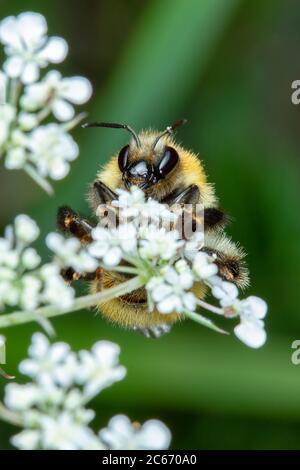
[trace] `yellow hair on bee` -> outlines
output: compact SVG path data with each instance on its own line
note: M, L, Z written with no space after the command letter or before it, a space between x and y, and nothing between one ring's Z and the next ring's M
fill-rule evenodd
M239 273L235 281L236 284L243 289L249 286L249 277L248 268L243 260L246 256L244 249L237 244L233 242L230 238L223 233L217 232L218 233L205 232L204 242L205 248L211 250L216 253L220 253L220 261L226 257L226 263L234 262L238 262L239 266Z
M125 328L150 328L154 326L158 326L164 324L172 324L183 319L183 316L175 312L168 314L162 314L155 310L149 313L147 303L140 304L140 301L148 299L144 288L141 288L128 295L102 303L97 305L98 310L110 321L121 325ZM108 288L127 279L127 278L119 273L111 272L105 272L102 280L93 281L90 286L90 292L95 293ZM199 298L203 298L207 289L205 285L197 283L192 290L195 295Z

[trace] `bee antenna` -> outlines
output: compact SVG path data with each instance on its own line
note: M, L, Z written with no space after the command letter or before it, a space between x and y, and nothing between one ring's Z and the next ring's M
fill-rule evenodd
M137 147L141 148L141 142L138 136L134 130L128 125L124 124L111 123L99 122L95 122L91 123L86 123L82 125L83 128L98 127L109 128L124 129L131 133L136 143Z
M173 124L171 126L167 126L167 127L156 139L153 145L153 150L154 150L157 144L162 137L168 134L171 135L172 135L177 128L187 123L187 119L182 119L178 120Z

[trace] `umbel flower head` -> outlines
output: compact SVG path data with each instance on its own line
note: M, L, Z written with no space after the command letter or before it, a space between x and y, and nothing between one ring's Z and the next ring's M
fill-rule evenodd
M5 73L11 78L20 78L23 83L32 83L38 79L40 68L44 68L50 63L59 63L63 61L67 55L68 47L66 42L63 38L55 37L47 38L47 24L45 18L38 13L26 12L15 17L11 16L4 19L0 24L0 40L5 46L5 52L8 57L3 66Z
M38 253L31 245L38 237L40 232L39 228L35 221L25 214L20 214L15 218L14 223L6 228L4 237L0 238L0 311L6 306L11 307L19 306L25 310L33 310L41 304L47 304L71 306L74 299L74 290L70 287L66 285L60 274L60 269L58 265L54 263L49 263L41 266L41 259Z
M262 346L266 340L266 334L263 319L267 311L267 305L263 300L253 296L243 300L238 299L238 290L235 285L222 279L218 274L218 268L215 262L215 258L202 250L204 241L203 234L196 232L189 240L182 239L177 231L173 229L180 214L151 199L146 199L144 192L136 187L132 187L130 191L118 190L118 199L111 204L118 209L118 216L122 223L117 227L96 227L92 232L93 241L88 248L89 254L98 260L99 264L107 268L117 267L121 272L125 261L143 279L148 296L148 307L151 312L154 308L161 314L176 312L183 315L194 314L198 308L206 305L198 299L193 290L196 285L200 283L205 285L210 289L212 294L220 303L221 308L212 310L227 317L240 319L240 324L234 328L234 332L239 339L249 346L255 348Z
M7 169L23 169L44 189L48 192L53 192L47 179L60 180L66 176L70 168L70 162L78 157L78 146L68 132L82 119L83 115L76 115L74 106L81 105L87 102L91 96L92 90L91 84L86 78L78 76L64 78L58 70L51 70L40 80L41 71L50 64L58 64L64 60L67 54L68 48L66 41L59 37L47 37L47 24L45 19L40 13L26 12L15 17L10 16L0 22L0 42L4 47L4 51L7 57L0 72L0 156L4 157L4 164ZM51 122L43 126L43 121L52 115L61 123Z
M107 428L101 429L97 435L89 425L96 414L90 409L86 408L87 403L100 393L104 389L123 379L127 373L125 367L119 364L120 347L110 341L99 341L92 347L91 351L85 350L76 353L71 350L69 345L63 342L51 343L42 333L34 333L29 351L29 358L22 361L19 368L21 373L27 375L31 381L22 385L12 383L6 386L4 403L7 409L13 415L15 423L19 423L23 430L12 437L11 441L14 446L23 450L31 449L60 450L91 450L152 449L159 450L168 448L171 440L171 434L169 430L160 420L150 420L142 425L132 422L125 415L117 415L110 420Z

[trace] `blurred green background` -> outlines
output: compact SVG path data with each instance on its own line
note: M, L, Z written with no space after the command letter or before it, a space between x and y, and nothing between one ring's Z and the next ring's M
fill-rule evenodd
M252 282L247 294L256 294L266 299L269 304L267 323L269 338L265 347L257 351L248 349L233 336L223 337L188 321L174 328L171 334L159 340L151 340L113 326L91 312L82 312L57 319L53 322L59 338L70 342L74 348L90 347L96 340L103 338L118 342L122 348L121 361L128 369L128 376L124 381L103 392L94 403L97 413L95 429L105 425L109 417L116 413L125 412L133 419L161 418L171 428L173 436L172 447L191 449L294 449L300 447L300 367L291 363L291 341L300 338L299 277L300 253L300 218L299 129L300 107L291 104L291 82L300 78L300 3L296 0L147 0L69 0L61 1L1 0L0 18L27 10L40 12L46 16L51 34L65 36L70 46L69 58L60 68L66 75L82 74L91 79L94 89L93 98L86 107L91 120L126 122L138 129L150 126L161 129L181 117L189 118L189 123L178 132L178 140L199 153L205 164L210 180L214 182L222 205L235 219L228 232L247 249ZM43 236L55 227L56 206L67 204L89 215L85 196L88 184L108 157L128 141L126 133L110 130L89 131L79 128L73 133L81 148L80 158L74 163L68 177L55 185L56 195L50 199L22 173L0 169L1 226L7 225L17 213L25 212L37 219L42 227L40 247L43 251ZM36 324L6 330L8 341L8 372L17 373L17 364L23 358ZM16 430L0 422L0 449L9 448L8 437Z

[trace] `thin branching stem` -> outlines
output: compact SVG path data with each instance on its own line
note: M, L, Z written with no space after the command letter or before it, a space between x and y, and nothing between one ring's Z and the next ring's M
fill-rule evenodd
M24 169L27 174L49 195L53 195L54 193L53 189L49 182L44 178L40 176L38 172L29 164L28 163L24 165Z
M200 299L197 300L198 305L206 310L210 311L219 315L224 315L224 309L217 307L206 302Z
M229 334L228 332L218 327L210 320L206 318L200 314L187 310L186 309L183 313L186 317L196 322L219 333L224 334Z

